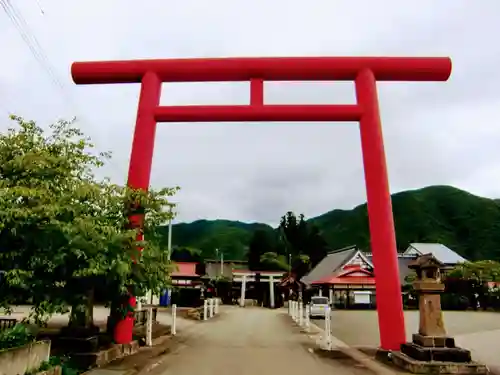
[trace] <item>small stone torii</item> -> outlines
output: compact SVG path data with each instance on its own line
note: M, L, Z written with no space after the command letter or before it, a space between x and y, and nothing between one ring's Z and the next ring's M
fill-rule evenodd
M241 287L240 306L243 307L245 306L245 301L247 282L255 281L255 272L241 271L234 271L233 273L234 281L241 281L242 285ZM280 281L282 274L273 272L261 272L261 282L269 282L270 300L270 307L273 308L275 307L275 291L274 285Z

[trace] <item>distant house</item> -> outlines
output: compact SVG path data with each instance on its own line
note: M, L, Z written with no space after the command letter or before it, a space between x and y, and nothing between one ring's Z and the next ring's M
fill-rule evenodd
M409 264L415 259L417 255L413 254L398 253L398 262L399 276L401 284L403 285L405 281L405 278L412 272L408 267ZM366 256L371 262L373 257L371 253L365 253Z
M410 255L417 256L425 254L432 253L434 257L444 264L449 266L453 266L459 263L467 262L467 260L449 248L442 244L436 243L411 243L402 255Z
M179 291L195 290L197 295L199 295L203 284L201 276L196 272L197 262L174 262L175 267L170 274L172 285ZM156 296L148 292L144 300L148 303L165 306L170 304L170 297L168 292L160 296Z
M197 262L175 262L176 269L171 273L172 284L178 287L191 287L200 288L202 283L200 275L196 273Z
M340 301L346 305L358 304L373 304L375 301L374 297L375 287L374 267L372 261L372 254L363 252L355 246L351 246L330 252L307 274L299 280L310 290L315 290L320 295L328 295L332 303ZM405 252L398 254L398 261L401 285L403 285L406 277L411 272L407 265L419 255L431 253L439 260L446 265L451 266L466 260L447 247L441 244L434 244L412 243Z
M368 257L355 246L350 246L348 247L332 251L327 254L309 273L302 277L300 281L307 286L317 285L317 281L321 280L327 277L334 276L346 269L348 269L352 266L357 266L362 269L367 270L373 270L373 265ZM345 280L344 284L350 284Z
M316 294L328 296L331 303L339 305L348 306L355 304L371 305L374 301L375 280L373 272L373 265L370 259L360 250L355 245L330 252L307 274L299 280L306 286L306 288Z

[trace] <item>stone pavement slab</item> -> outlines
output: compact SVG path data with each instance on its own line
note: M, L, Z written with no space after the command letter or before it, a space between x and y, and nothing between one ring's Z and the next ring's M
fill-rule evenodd
M244 308L234 307L226 310L225 314L218 319L206 322L196 327L185 341L176 350L169 354L167 359L153 371L155 375L213 375L218 374L261 375L274 375L278 374L295 375L322 375L333 372L338 375L366 374L366 369L354 368L351 363L347 364L324 359L312 354L313 342L297 328L293 326L291 321L283 310L272 310L255 307L248 307Z

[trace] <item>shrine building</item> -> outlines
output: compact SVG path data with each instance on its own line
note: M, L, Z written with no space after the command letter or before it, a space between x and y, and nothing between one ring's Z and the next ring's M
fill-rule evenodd
M329 298L331 304L338 308L373 308L376 302L374 268L372 261L372 254L363 252L355 246L348 246L328 253L309 273L302 277L300 281L304 287L307 294L324 296ZM467 260L444 245L435 243L413 243L402 253L398 254L398 259L401 285L403 285L406 277L412 271L407 267L417 256L430 253L444 265L452 266Z

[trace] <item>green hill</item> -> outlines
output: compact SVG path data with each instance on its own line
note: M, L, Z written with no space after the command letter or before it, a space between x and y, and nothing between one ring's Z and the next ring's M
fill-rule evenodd
M174 246L196 248L202 250L202 256L205 258L215 258L215 248L223 252L226 259L236 260L245 259L246 254L249 242L255 230L262 229L272 231L272 227L266 224L258 223L245 223L237 221L223 220L200 220L190 223L182 223L173 225L172 234L172 242ZM168 228L163 226L161 230L166 243Z
M438 242L444 244L470 260L489 259L500 260L500 206L496 200L476 196L462 190L448 186L431 186L422 189L402 192L392 195L392 200L398 248L401 252L412 242ZM269 225L257 223L249 224L236 221L220 220L201 220L191 223L173 225L173 241L174 245L194 247L201 249L205 257L214 257L216 248L223 249L226 258L243 259L252 233L257 229L273 230ZM329 246L334 249L354 244L369 251L369 236L366 203L351 210L334 210L309 220L319 227ZM162 228L165 234L167 228Z

